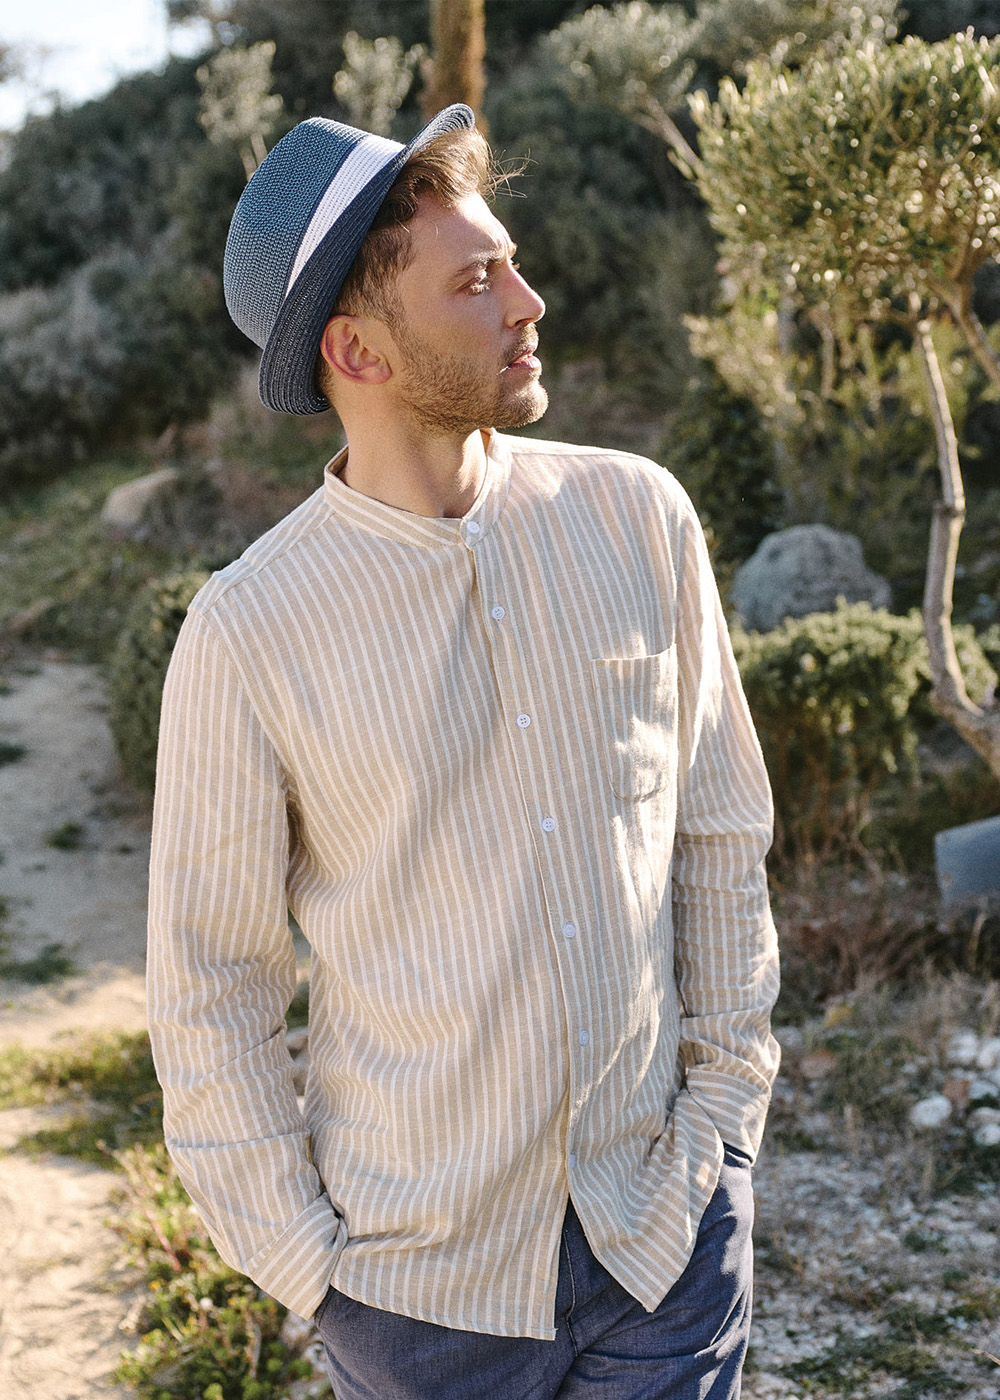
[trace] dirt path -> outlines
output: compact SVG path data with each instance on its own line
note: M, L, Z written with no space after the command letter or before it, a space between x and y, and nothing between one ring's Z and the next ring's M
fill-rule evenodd
M48 661L31 673L9 674L0 701L0 743L24 747L24 756L0 767L0 892L7 908L8 957L25 961L56 942L71 956L78 971L45 987L0 980L0 1043L46 1044L76 1030L139 1029L144 1023L144 934L149 805L136 800L116 774L102 686L92 668ZM0 1395L6 1400L125 1400L127 1393L107 1380L126 1340L119 1328L133 1300L113 1271L115 1240L105 1224L114 1174L53 1154L36 1161L8 1152L0 1158ZM38 1123L39 1110L14 1109L0 1115L0 1149L7 1149ZM61 830L63 849L48 843Z
M9 909L6 926L11 936L11 954L19 960L36 956L47 944L62 944L80 971L76 975L36 989L7 981L0 986L0 1042L44 1043L70 1028L110 1027L135 1030L144 1024L143 982L149 810L118 777L107 723L105 693L93 668L49 661L32 673L5 676L9 692L0 696L0 742L24 746L24 757L0 767L0 891ZM48 844L53 837L64 847Z

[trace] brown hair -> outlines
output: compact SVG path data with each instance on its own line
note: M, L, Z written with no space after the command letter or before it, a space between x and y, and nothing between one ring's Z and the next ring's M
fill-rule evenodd
M479 194L488 199L515 171L505 170L497 163L485 138L473 127L439 134L411 156L399 173L384 200L343 283L331 314L370 315L392 324L398 313L395 291L396 278L409 264L413 255L407 223L417 212L419 198L429 195L445 208L452 208L468 195ZM321 354L317 358L316 377L320 390L329 396L330 372Z

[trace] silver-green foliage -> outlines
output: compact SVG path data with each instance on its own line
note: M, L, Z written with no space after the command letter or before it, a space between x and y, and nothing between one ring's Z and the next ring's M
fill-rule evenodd
M653 5L644 0L633 0L613 7L596 6L566 21L548 37L550 48L561 68L563 81L575 101L603 105L619 112L668 141L685 166L696 169L697 157L687 146L672 117L694 81L703 74L742 74L751 60L769 54L790 65L801 62L818 49L855 46L871 36L886 37L895 34L896 0L702 0L693 19L678 5Z
M207 571L191 569L153 581L136 600L116 647L111 667L109 720L116 748L123 767L138 788L147 792L153 791L162 691L170 658L191 599L208 578Z
M161 432L172 421L184 422L206 410L211 395L228 373L233 357L221 340L222 309L214 282L179 254L170 235L165 233L143 252L121 245L107 245L52 286L30 286L0 295L0 485L6 486L64 471L99 442Z
M215 144L232 144L239 152L248 179L266 155L266 140L279 122L283 109L283 98L271 92L272 80L271 68L276 46L273 41L264 41L245 48L222 49L196 71L202 90L199 121L209 139Z
M333 77L333 92L355 125L377 134L388 135L393 118L409 92L417 66L426 51L423 45L415 45L407 50L396 36L383 36L368 41L353 30L344 35L344 64Z
M695 64L692 55L697 27L678 5L654 6L642 0L609 8L596 6L565 22L548 37L552 52L562 68L564 83L575 100L605 105L647 126L656 123L665 111L675 108L694 74Z
M1000 248L1000 43L959 33L934 46L912 37L893 47L869 41L857 49L815 58L794 74L767 62L751 64L743 88L724 80L714 104L701 92L691 98L691 108L701 135L699 185L729 257L742 264L754 259L778 286L791 286L807 304L838 299L859 320L881 320L898 308L911 320L910 293L922 304L935 297L949 303L966 298L975 270Z

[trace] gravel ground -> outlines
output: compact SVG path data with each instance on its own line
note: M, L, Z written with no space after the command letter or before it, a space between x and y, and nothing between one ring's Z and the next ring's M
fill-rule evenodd
M806 1396L871 1398L993 1400L1000 1394L1000 1251L997 1173L987 1150L971 1144L975 1107L962 1099L974 1072L962 1080L948 1058L949 1029L942 1025L937 1038L923 1043L924 1055L901 1066L900 1081L878 1088L900 1091L887 1116L895 1125L859 1123L849 1109L818 1106L832 1097L835 1057L820 1049L796 1028L779 1034L787 1043L762 1154L756 1168L756 1292L754 1334L744 1394L747 1400L791 1400ZM935 1131L913 1127L914 1107L943 1085L959 1104ZM943 995L939 986L911 1014L911 1025L928 1019L927 1001ZM991 1036L981 1036L980 1045L993 1046Z
M1000 1383L1000 1345L1000 1289L996 1188L985 1186L966 1196L920 1202L907 1192L895 1192L891 1162L859 1161L843 1153L766 1152L757 1170L757 1270L754 1335L745 1391L746 1400L788 1400L802 1396L904 1396L916 1400L945 1394L969 1400L997 1400Z

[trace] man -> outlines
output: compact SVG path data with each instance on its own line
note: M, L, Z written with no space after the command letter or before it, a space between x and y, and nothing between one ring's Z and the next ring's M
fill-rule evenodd
M320 118L299 125L268 155L239 202L226 251L226 295L236 322L262 346L261 398L274 409L304 413L335 406L348 438L319 491L207 584L189 609L164 692L151 880L150 1015L170 1150L224 1257L322 1330L338 1400L417 1398L718 1400L737 1396L751 1308L751 1174L778 1056L767 1026L778 974L762 864L770 834L770 797L695 514L677 483L660 467L630 455L503 436L545 412L536 341L544 305L519 274L509 237L484 200L495 176L468 108L447 108L406 148ZM309 1080L302 1110L293 1091L283 1023L296 977L286 902L311 943Z

